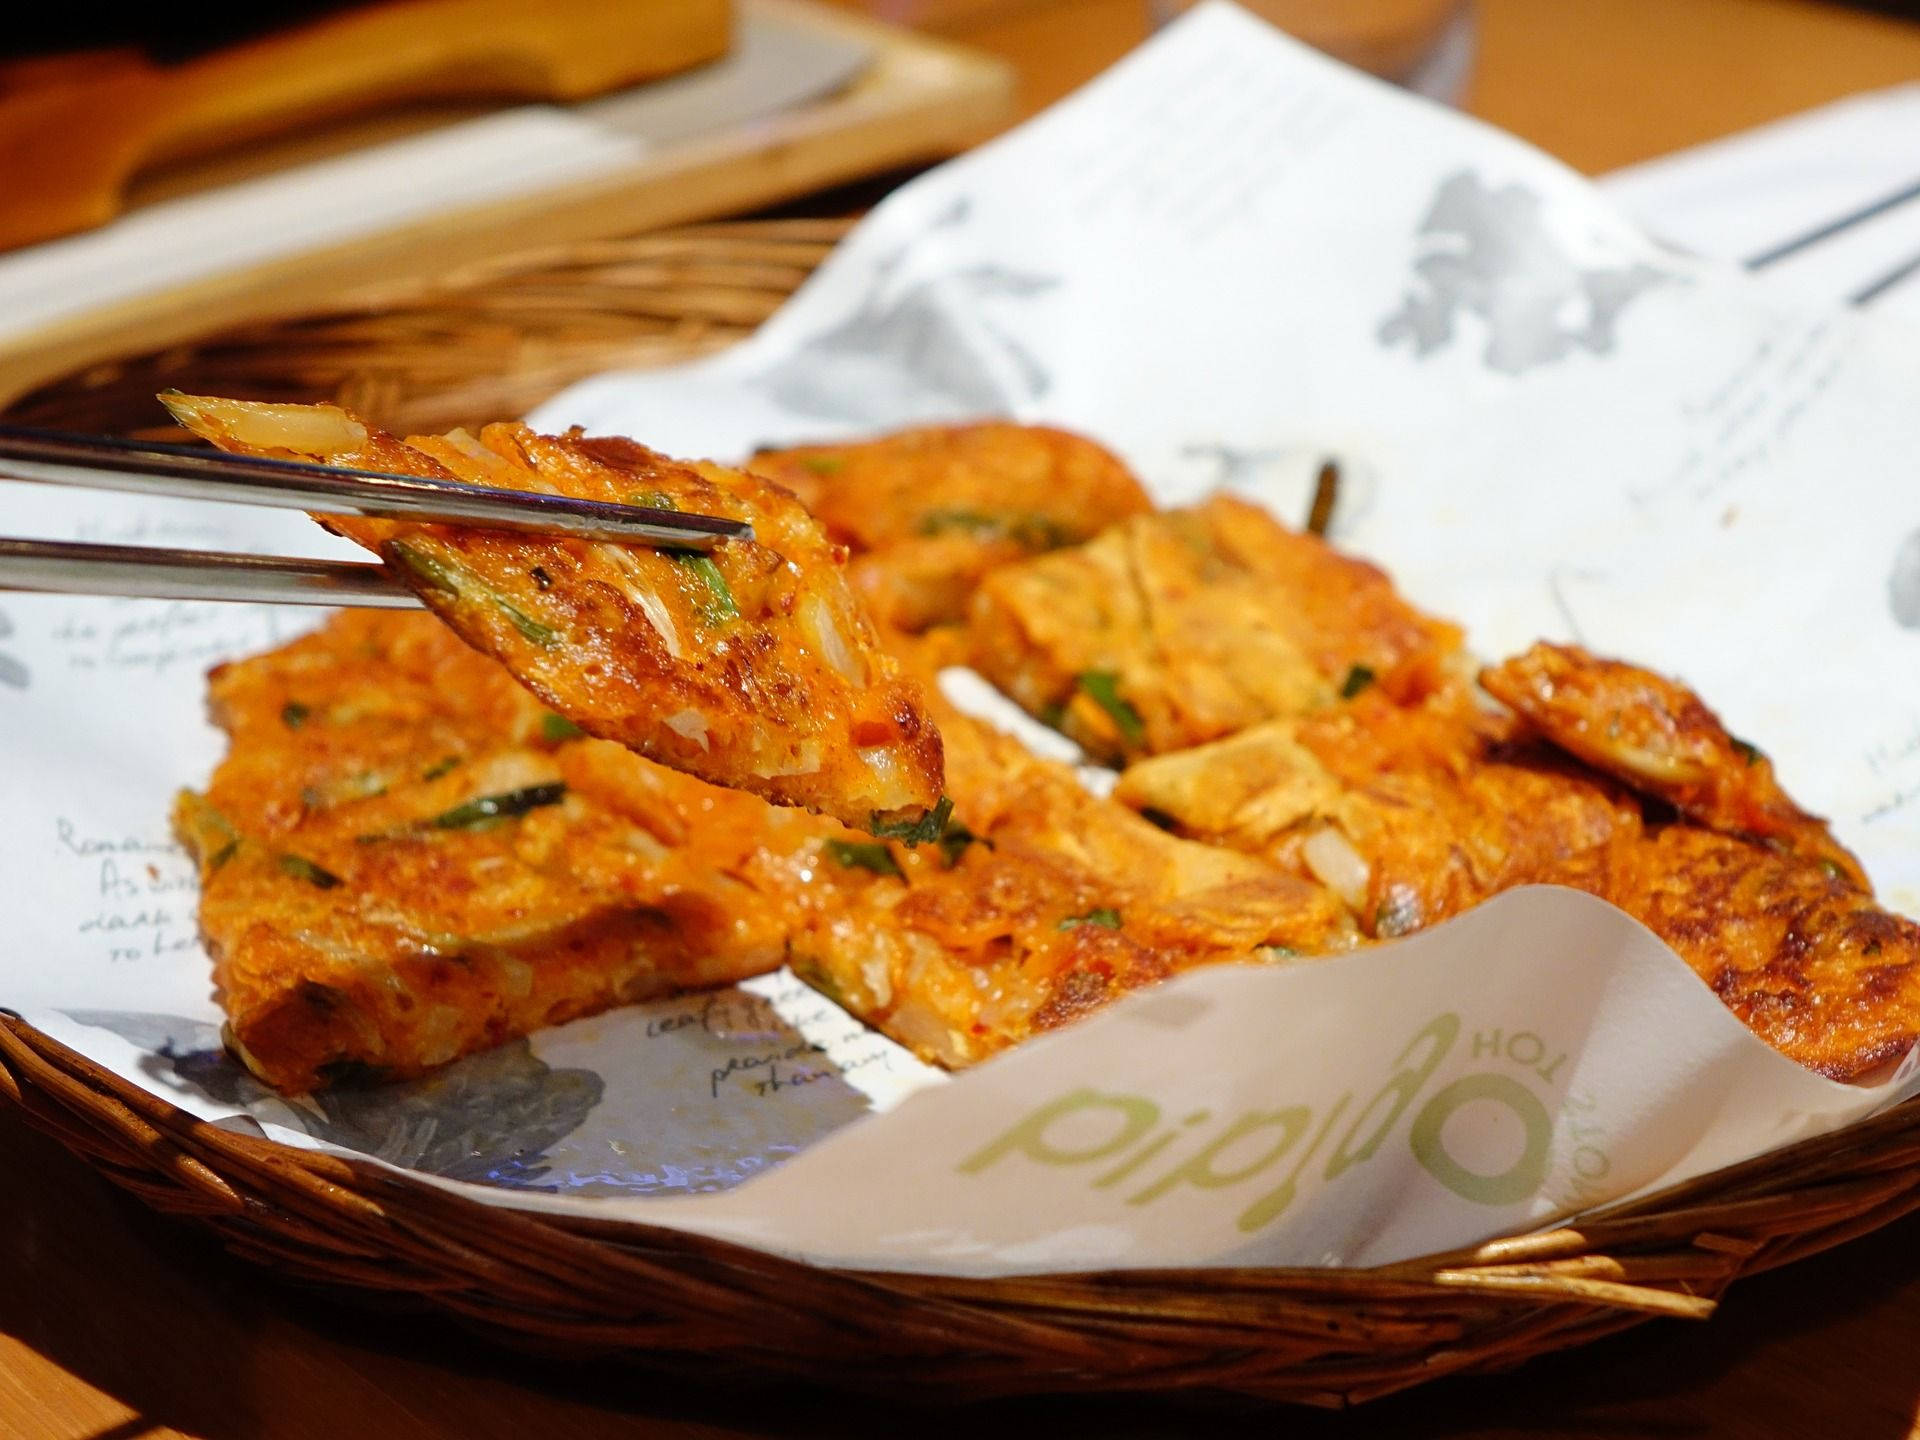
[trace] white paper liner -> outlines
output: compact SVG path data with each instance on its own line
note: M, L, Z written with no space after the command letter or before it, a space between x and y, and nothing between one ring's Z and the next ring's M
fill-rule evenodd
M1481 654L1569 638L1681 675L1774 757L1787 784L1859 852L1891 905L1911 912L1920 889L1920 498L1908 476L1920 443L1920 334L1866 317L1799 310L1731 267L1687 259L1648 242L1575 176L1511 139L1322 60L1233 8L1209 4L1029 126L912 184L884 205L753 342L677 372L605 376L556 398L534 420L632 434L667 451L737 457L757 443L849 435L916 420L1001 413L1082 428L1119 449L1168 504L1229 485L1298 520L1321 460L1337 456L1345 477L1334 540L1388 566L1416 604L1464 621ZM193 938L192 872L165 830L170 793L205 778L221 747L203 716L204 666L285 640L313 617L282 609L8 596L0 600L0 735L6 756L0 854L17 921L0 966L0 1004L195 1113L373 1155L490 1202L679 1225L827 1263L965 1274L1169 1264L1376 1264L1527 1227L1847 1123L1910 1093L1912 1064L1877 1088L1836 1086L1755 1040L1665 946L1617 910L1569 890L1518 890L1432 931L1336 961L1194 973L947 1082L787 978L561 1026L413 1085L288 1102L268 1096L220 1056L206 960ZM6 530L324 554L335 543L291 517L14 488Z

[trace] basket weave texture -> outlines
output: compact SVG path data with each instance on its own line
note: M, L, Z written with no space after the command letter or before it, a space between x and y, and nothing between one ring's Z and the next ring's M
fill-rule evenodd
M364 1163L308 1152L198 1120L0 1012L0 1097L154 1208L209 1224L233 1251L302 1281L411 1299L511 1345L577 1357L597 1353L704 1375L749 1372L953 1399L1071 1391L1217 1392L1326 1406L1349 1404L1451 1374L1496 1370L1660 1316L1704 1319L1734 1279L1824 1250L1920 1208L1920 1101L1558 1229L1379 1268L1140 1271L980 1280L837 1272L670 1230L519 1213L487 1206ZM804 220L709 225L508 258L414 291L351 296L329 312L260 325L65 377L20 400L5 417L15 423L156 436L154 392L170 386L259 399L334 399L401 433L471 426L525 411L575 379L609 369L671 363L713 351L747 334L799 285L844 233L848 222Z

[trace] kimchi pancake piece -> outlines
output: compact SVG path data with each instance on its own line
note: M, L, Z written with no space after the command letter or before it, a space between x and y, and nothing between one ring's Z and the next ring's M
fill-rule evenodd
M1349 949L1360 939L1340 902L1319 885L1264 861L1176 838L1112 802L1089 794L1069 768L1031 755L1012 738L947 706L936 694L933 702L948 744L949 783L956 805L947 836L937 845L825 846L834 889L816 895L791 949L794 969L865 1020L932 1061L958 1067L1083 1015L1123 994L1196 965L1277 960Z
M790 488L852 553L849 577L880 623L911 632L962 619L972 594L984 574L1001 565L1088 539L1112 524L1153 507L1138 481L1118 458L1091 440L1052 427L986 422L911 429L865 441L761 451L748 466Z
M1358 938L1341 905L1321 887L1255 859L1177 839L1083 788L1069 769L1034 758L1010 738L935 701L958 737L957 803L936 841L911 845L709 785L581 733L430 616L348 611L310 637L213 672L210 698L231 747L203 795L182 795L175 824L202 873L201 923L234 1051L267 1083L294 1093L352 1078L413 1076L476 1049L615 1004L746 977L787 960L861 1016L934 1060L961 1065L1191 965L1345 949Z
M1731 736L1718 716L1688 687L1631 663L1595 656L1579 647L1542 643L1481 673L1482 686L1556 746L1640 792L1668 804L1693 823L1726 834L1770 841L1832 866L1862 890L1869 886L1858 860L1834 839L1825 821L1804 811L1781 788L1770 760L1757 746Z
M1639 920L1671 946L1747 1027L1783 1054L1838 1081L1857 1080L1906 1052L1920 1035L1920 925L1884 909L1827 861L1688 824L1670 824L1643 837L1598 849L1573 860L1556 880L1601 895Z
M1378 939L1409 933L1517 884L1561 883L1605 898L1658 933L1758 1036L1793 1059L1838 1080L1858 1079L1908 1049L1920 1029L1920 926L1879 906L1858 881L1852 857L1779 790L1763 758L1750 761L1691 693L1629 665L1583 657L1563 691L1546 680L1536 652L1490 671L1504 694L1524 675L1540 681L1536 700L1559 708L1553 740L1575 717L1617 752L1603 774L1535 730L1530 716L1486 713L1464 690L1439 693L1412 708L1373 695L1293 721L1270 722L1208 745L1139 761L1121 775L1114 797L1184 834L1254 854L1326 882L1347 900L1363 930ZM1702 779L1686 790L1673 781L1681 762L1731 765L1717 793ZM1745 833L1726 833L1705 822L1716 819Z
M1303 715L1371 687L1409 704L1446 682L1462 663L1458 628L1422 615L1400 597L1382 570L1278 524L1257 505L1219 495L1194 508L1135 517L1082 545L995 570L982 581L969 611L974 666L1031 713L1059 727L1096 756L1119 761L1191 747L1269 720Z
M704 783L583 735L430 616L350 611L279 651L221 667L212 677L212 706L231 743L205 794L181 796L175 826L201 870L200 920L233 1049L263 1081L296 1094L348 1077L407 1077L533 1029L641 998L743 978L779 965L795 915L793 870L811 866L822 821Z
M1188 836L1263 857L1323 883L1343 897L1367 935L1391 939L1447 918L1506 888L1552 877L1568 858L1641 831L1640 804L1625 790L1526 735L1508 718L1486 713L1458 685L1416 706L1400 706L1372 691L1296 720L1267 722L1207 745L1141 760L1122 773L1114 798Z
M859 824L922 816L942 795L941 743L917 689L877 645L871 625L845 583L844 554L789 492L757 476L708 464L682 464L627 440L541 435L521 425L490 425L479 434L397 440L336 407L261 405L176 395L165 397L172 412L195 433L231 451L750 520L755 540L725 540L706 553L470 527L330 516L323 523L376 552L461 637L501 662L547 703L583 729L694 776Z

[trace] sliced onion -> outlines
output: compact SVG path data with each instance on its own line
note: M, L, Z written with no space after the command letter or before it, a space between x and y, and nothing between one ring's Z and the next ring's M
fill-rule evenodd
M491 476L511 468L505 459L482 443L479 439L463 428L457 427L441 437L449 446L477 464Z
M362 450L367 440L366 428L338 407L327 405L300 405L251 402L176 394L162 397L170 412L191 430L205 438L225 438L249 447L282 449L305 455L325 457Z
M689 706L665 718L664 723L668 728L699 745L703 752L709 750L709 728L704 716Z
M1370 881L1370 865L1345 836L1334 826L1323 826L1307 838L1301 845L1302 857L1314 877L1336 893L1349 908L1357 913L1364 908Z
M1696 783L1705 778L1705 768L1691 758L1636 745L1617 742L1593 743L1592 748L1598 757L1634 777L1656 785L1674 785Z
M857 753L873 777L876 785L874 803L877 810L895 810L913 804L914 785L902 758L897 752L882 747L860 748Z
M644 857L651 862L658 863L668 858L671 850L657 838L642 828L631 827L622 838L622 843L627 850Z
M814 774L820 771L823 761L822 747L817 740L808 739L795 746L787 763L782 763L762 757L756 760L752 772L758 778L775 778Z
M800 619L813 645L836 671L853 686L864 686L866 682L865 670L859 658L848 645L829 607L823 598L816 596L807 601L801 612Z
M635 601L659 634L670 657L677 661L683 657L684 651L671 615L663 602L657 595L636 587L632 593Z
M500 978L501 987L508 996L517 999L524 999L531 995L535 978L535 971L531 965L502 951L494 956Z
M643 583L644 577L636 559L622 546L603 542L597 547L598 553L612 561L616 568L629 578L630 583L622 586L622 592L643 612L658 634L671 659L678 661L683 658L684 649L671 615L663 601Z
M888 1033L912 1050L952 1067L964 1065L973 1059L965 1036L945 1023L931 1006L908 997L886 1019Z

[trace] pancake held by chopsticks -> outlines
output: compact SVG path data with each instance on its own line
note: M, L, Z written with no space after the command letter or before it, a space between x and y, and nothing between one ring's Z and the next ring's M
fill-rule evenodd
M324 523L377 553L462 637L500 662L580 728L708 781L830 814L853 825L914 823L942 794L941 743L919 693L881 649L845 582L843 553L789 492L753 475L712 465L678 463L627 440L544 436L518 424L401 441L332 406L279 406L173 395L165 403L185 426L227 450L748 520L757 539L723 541L707 554L468 527L331 516Z

